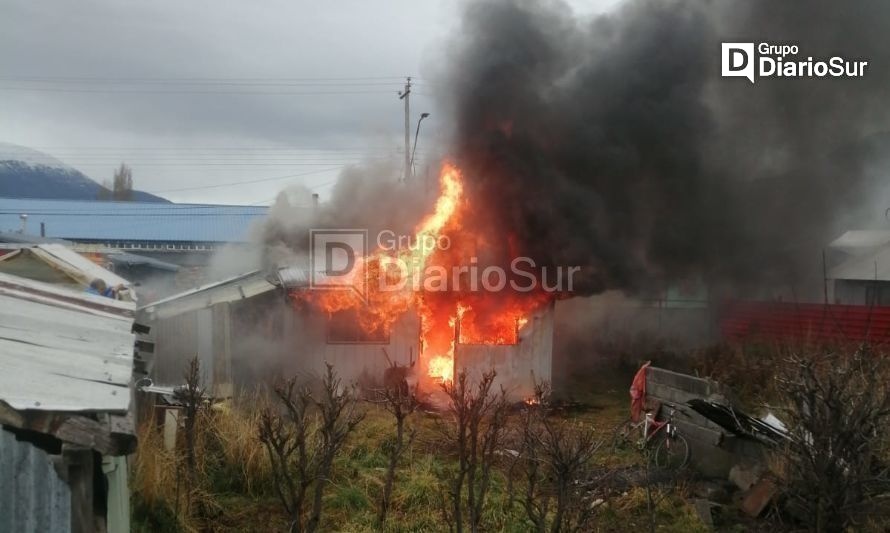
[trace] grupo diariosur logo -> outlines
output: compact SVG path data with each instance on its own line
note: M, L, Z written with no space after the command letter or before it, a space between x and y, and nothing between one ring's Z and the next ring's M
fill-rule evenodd
M852 60L841 56L835 56L825 59L815 59L811 56L802 57L798 45L792 44L747 43L736 42L732 43L722 43L721 58L721 73L723 77L743 77L754 83L756 78L856 78L865 76L868 61L859 59Z
M361 229L311 229L310 234L310 288L315 289L344 290L354 290L363 296L367 285L365 269L356 269L357 262L362 260L368 252L368 231ZM357 274L361 279L356 279Z

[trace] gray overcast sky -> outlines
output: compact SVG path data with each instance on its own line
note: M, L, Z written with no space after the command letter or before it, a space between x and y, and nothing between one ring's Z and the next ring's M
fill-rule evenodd
M120 161L132 165L136 187L181 202L267 204L284 186L302 183L325 195L341 166L368 157L400 157L404 122L403 107L396 94L407 74L419 78L412 97L412 123L423 110L433 114L425 124L419 150L434 148L447 120L438 114L431 79L443 57L443 44L458 26L462 3L448 0L380 1L342 0L329 2L204 0L187 2L100 0L64 1L0 0L0 140L41 150L101 181L109 179ZM609 10L618 0L571 1L578 14L593 14ZM281 176L290 177L235 186L209 186Z

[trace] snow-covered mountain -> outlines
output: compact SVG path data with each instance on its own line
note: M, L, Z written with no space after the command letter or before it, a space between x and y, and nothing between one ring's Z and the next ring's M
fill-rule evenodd
M97 200L102 186L74 168L42 152L14 144L0 143L0 197ZM133 191L133 200L145 202L169 202L166 199L140 191Z

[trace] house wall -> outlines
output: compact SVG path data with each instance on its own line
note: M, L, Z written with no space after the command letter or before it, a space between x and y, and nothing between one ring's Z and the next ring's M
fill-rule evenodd
M458 344L455 351L455 368L465 368L472 379L477 379L480 374L492 369L497 373L494 384L496 388L502 386L506 389L508 397L511 401L521 401L533 396L536 382L552 382L553 331L554 327L554 306L553 304L533 314L519 333L519 342L514 345L490 345Z
M217 397L232 394L233 385L250 388L259 383L271 383L280 378L295 375L318 377L325 371L325 362L331 363L344 383L357 382L379 383L388 364L384 349L393 363L407 365L418 357L420 324L416 313L409 313L397 320L386 343L333 343L328 340L326 315L313 310L297 310L276 292L253 297L240 303L214 305L209 308L186 312L154 322L152 331L155 347L152 379L157 386L173 386L182 384L184 371L189 359L197 355L201 364L204 383Z
M229 396L232 392L232 355L231 314L230 303L220 303L209 308L186 312L171 318L161 319L154 323L152 330L155 346L153 366L151 376L154 384L164 386L176 386L184 383L183 376L190 360L197 355L201 367L203 384L217 396Z
M420 324L419 317L413 312L406 313L393 324L388 342L366 343L341 343L329 342L327 334L327 319L324 314L315 312L294 315L295 326L292 331L301 333L300 338L295 338L291 341L299 353L298 371L312 375L321 375L325 369L325 363L330 363L344 383L366 383L373 386L382 383L383 372L389 365L387 355L392 363L405 366L418 359Z

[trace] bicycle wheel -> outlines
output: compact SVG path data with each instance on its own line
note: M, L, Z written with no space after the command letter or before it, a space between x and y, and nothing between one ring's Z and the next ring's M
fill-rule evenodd
M651 457L656 468L665 469L680 469L686 466L690 458L690 449L687 440L681 434L676 434L672 436L666 436L659 441Z
M629 418L614 428L613 433L611 447L613 453L619 450L630 449L634 443L634 435L639 432L639 425Z

